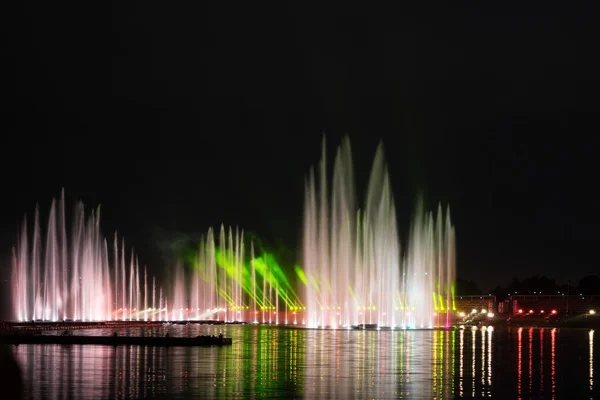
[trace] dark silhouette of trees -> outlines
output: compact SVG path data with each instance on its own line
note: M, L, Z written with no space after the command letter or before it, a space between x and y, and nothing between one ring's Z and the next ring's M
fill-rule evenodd
M587 294L600 294L600 278L596 275L589 275L581 278L578 288L578 293Z
M459 277L456 280L455 292L455 296L472 295L477 295L482 293L481 289L477 285L473 280L465 280Z
M600 277L596 275L591 275L582 277L577 286L573 286L570 281L560 284L556 282L554 278L550 278L545 276L535 275L524 279L521 281L515 276L506 287L497 286L490 292L496 296L498 301L506 299L509 295L520 294L526 295L545 294L549 295L574 294L600 295Z

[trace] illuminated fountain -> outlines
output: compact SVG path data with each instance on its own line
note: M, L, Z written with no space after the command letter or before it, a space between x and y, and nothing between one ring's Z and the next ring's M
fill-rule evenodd
M401 254L394 203L382 145L377 149L369 181L364 210L358 210L355 194L350 142L346 138L339 148L334 162L333 181L330 197L327 175L325 140L317 178L312 168L306 181L305 200L303 253L304 261L306 318L308 327L350 327L365 324L379 327L426 328L450 325L453 308L453 289L455 274L455 237L448 210L444 215L440 205L436 215L424 212L420 203L417 208L404 254Z
M368 185L364 208L360 211L355 194L350 142L345 139L335 157L332 186L328 184L325 143L317 177L312 169L306 182L304 220L303 265L294 267L303 284L299 296L272 255L263 251L256 255L252 242L245 239L243 231L222 226L217 234L209 228L192 260L186 259L174 264L168 286L158 286L155 278L142 269L133 251L127 260L124 242L115 235L111 248L101 233L99 208L86 218L82 202L77 204L69 233L66 225L64 193L50 207L47 228L42 232L37 207L31 235L25 220L13 256L13 301L16 319L23 321L35 320L56 321L64 319L83 320L138 320L183 321L206 320L305 324L309 327L348 328L363 325L378 327L427 328L450 325L454 309L455 237L449 211L425 212L419 202L406 244L401 252L394 202L382 146L377 149Z
M153 277L152 307L148 308L149 293L145 266L141 278L138 260L132 252L127 264L124 241L120 244L116 233L110 254L107 241L102 235L100 229L100 207L86 217L83 204L79 202L76 206L70 231L67 233L64 190L58 202L53 200L49 211L47 228L42 232L39 211L36 206L32 235L28 231L27 218L23 222L17 245L13 250L12 279L12 294L15 318L20 321L55 321L68 319L89 321L104 320L147 320L155 317L156 310L154 302L155 282Z
M250 242L250 253L248 259L243 230L221 227L217 238L211 227L201 242L190 268L185 269L182 261L176 264L173 273L173 291L170 298L173 300L169 309L168 320L218 320L226 322L246 321L278 324L280 313L285 310L285 322L289 311L295 313L295 309L301 304L285 274L271 254L265 253L261 256L255 257L253 244ZM280 299L282 306L280 310Z
M98 321L107 320L144 321L222 320L226 322L245 321L279 324L280 304L285 304L286 320L288 311L294 312L301 304L285 274L271 254L265 253L255 258L253 245L247 255L243 231L221 228L217 238L211 228L201 242L193 262L177 262L166 287L158 286L154 276L149 276L145 267L141 269L137 258L132 251L127 258L124 241L115 236L111 247L101 233L99 208L86 217L83 205L80 201L76 206L71 228L68 232L65 211L64 191L60 199L51 203L46 230L42 230L39 211L36 207L32 233L28 230L27 218L23 222L17 245L13 250L12 291L14 318L20 321L48 321L71 320Z

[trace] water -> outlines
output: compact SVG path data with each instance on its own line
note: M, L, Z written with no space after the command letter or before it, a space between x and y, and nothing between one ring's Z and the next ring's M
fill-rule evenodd
M325 141L323 141L322 158L318 168L318 177L312 169L306 181L304 218L303 265L306 277L305 300L307 307L307 326L342 327L361 324L375 324L379 326L396 327L430 328L436 325L449 326L456 315L453 297L456 271L455 254L455 236L449 211L444 214L440 206L436 215L424 212L422 204L418 205L403 256L401 252L393 197L382 145L377 148L367 189L364 210L358 210L354 184L350 141L346 139L339 148L334 163L333 182L330 190L328 180Z
M89 346L21 345L12 349L22 369L28 398L261 398L481 398L592 398L599 395L598 386L594 379L594 368L597 363L594 353L598 346L592 330L560 329L498 328L494 330L449 330L376 331L318 330L288 329L264 326L175 326L166 328L129 330L130 334L165 334L168 330L171 335L223 334L233 338L233 346L205 348L168 348L133 346ZM107 331L88 332L84 334L113 334Z

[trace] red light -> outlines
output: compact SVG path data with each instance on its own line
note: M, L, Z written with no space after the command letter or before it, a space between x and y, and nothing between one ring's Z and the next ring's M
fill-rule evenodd
M519 309L518 312L520 314L524 313L523 312L523 309Z
M534 310L529 310L530 315L531 314L534 313Z
M540 313L542 314L546 311L543 310L541 310Z
M258 311L255 311L255 314L258 314Z
M552 310L551 313L553 314L557 314L557 310Z
M276 314L276 312L273 312L273 314Z

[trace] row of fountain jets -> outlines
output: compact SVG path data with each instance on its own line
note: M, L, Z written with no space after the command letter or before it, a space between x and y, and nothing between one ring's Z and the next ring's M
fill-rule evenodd
M363 209L359 209L355 193L350 141L345 138L335 157L332 185L329 185L325 141L322 147L322 158L316 172L312 168L306 179L303 236L303 262L297 291L290 287L287 279L278 279L266 257L256 259L252 243L248 255L243 231L222 226L217 237L211 227L201 242L194 261L186 269L181 262L176 265L167 285L157 285L156 276L148 276L146 265L141 268L136 254L126 251L124 240L115 235L110 244L100 231L100 207L86 216L83 203L77 202L69 231L67 227L64 192L51 204L46 229L42 231L38 206L35 211L32 230L25 216L13 255L13 293L14 317L20 321L97 320L211 320L277 323L302 323L309 327L347 327L363 324L393 327L429 327L449 325L454 312L455 236L448 209L445 214L440 206L435 214L423 210L422 202L418 203L407 243L401 251L393 197L382 145L378 147L372 168Z

